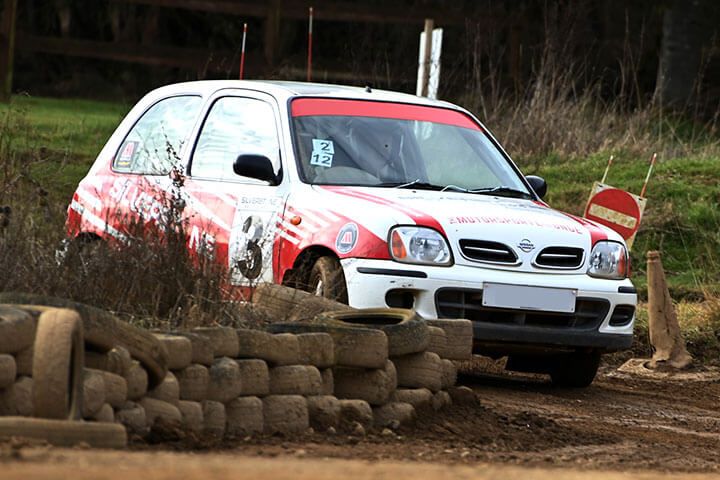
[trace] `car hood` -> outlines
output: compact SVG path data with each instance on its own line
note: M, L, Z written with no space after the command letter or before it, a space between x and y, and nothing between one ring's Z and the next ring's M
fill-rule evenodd
M512 265L513 269L534 271L533 260L540 251L547 247L571 247L583 249L586 263L590 249L596 241L608 239L622 242L622 238L613 231L589 221L554 210L541 202L529 200L467 193L369 187L315 186L314 190L321 196L324 205L333 206L334 210L358 222L381 238L387 238L388 229L395 225L421 225L436 229L445 235L450 243L457 264L478 265L477 261L467 258L461 254L460 240L477 240L503 243L517 255L519 265ZM482 264L490 268L510 268L506 266Z

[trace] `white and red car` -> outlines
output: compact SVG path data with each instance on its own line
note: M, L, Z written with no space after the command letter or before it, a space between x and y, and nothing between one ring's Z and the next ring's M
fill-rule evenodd
M252 81L206 81L172 85L152 91L135 106L117 128L78 187L68 211L67 229L72 238L123 240L128 217L157 223L163 214L162 194L182 195L190 250L209 254L230 268L234 286L251 286L260 281L295 285L362 307L387 306L413 308L424 318L467 318L474 322L476 352L494 356L509 355L508 368L549 373L557 384L588 385L594 377L601 353L629 348L632 341L636 294L629 278L629 255L620 235L594 223L552 209L541 200L547 186L540 177L524 177L490 133L472 114L454 105L398 93L332 85ZM174 192L171 170L184 176L182 192Z

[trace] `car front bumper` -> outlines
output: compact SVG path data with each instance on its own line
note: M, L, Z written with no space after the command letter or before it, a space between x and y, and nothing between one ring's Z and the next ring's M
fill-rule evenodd
M608 352L626 349L632 345L634 321L634 308L638 300L630 280L608 280L593 278L583 274L528 273L457 265L450 267L433 267L403 264L385 260L359 259L343 259L342 263L347 284L349 304L357 308L388 306L387 295L400 294L412 300L412 307L424 318L469 318L473 321L476 352L495 355L508 354L534 349L546 350L571 349L590 349ZM500 310L486 309L480 304L484 282L543 287L577 289L577 315L552 314L548 312ZM631 310L625 321L618 322L617 312L623 309Z

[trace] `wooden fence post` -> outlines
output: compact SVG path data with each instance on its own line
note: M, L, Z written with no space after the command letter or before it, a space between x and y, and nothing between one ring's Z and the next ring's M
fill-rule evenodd
M15 24L17 5L17 0L4 0L4 4L0 26L0 102L9 102L12 89L13 63L14 57L15 35Z

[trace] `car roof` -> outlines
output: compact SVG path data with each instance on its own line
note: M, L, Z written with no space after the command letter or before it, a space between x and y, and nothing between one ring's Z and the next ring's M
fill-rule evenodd
M459 107L448 102L429 99L405 93L353 86L290 81L264 80L203 80L173 84L158 88L153 93L160 94L168 94L185 93L192 91L208 95L220 90L242 88L264 92L272 95L279 99L295 97L316 97L339 98L397 102L431 106L438 106L446 108L460 109Z

